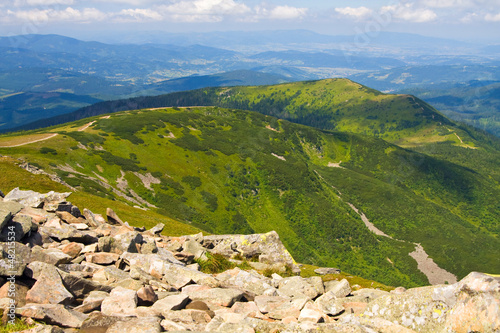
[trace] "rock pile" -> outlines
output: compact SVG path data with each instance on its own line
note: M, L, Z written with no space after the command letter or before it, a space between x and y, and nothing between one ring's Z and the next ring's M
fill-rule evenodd
M257 270L272 269L278 272L287 266L297 271L298 267L275 233L245 235L204 236L200 234L180 237L161 236L162 224L148 230L132 227L125 223L111 210L107 210L107 219L86 209L82 212L66 200L70 193L52 193L43 194L15 189L0 200L1 259L0 264L0 307L4 309L4 321L15 315L43 322L28 332L105 332L110 333L182 331L229 332L498 332L500 328L500 278L474 272L456 284L409 289L399 288L391 292L372 289L352 290L347 280L324 282L320 276L305 278L299 276L283 277L275 273L268 278L253 270L231 269L219 274L207 274L199 271L199 265L193 261L217 253L228 257L253 258ZM323 269L317 273L336 273L336 269Z

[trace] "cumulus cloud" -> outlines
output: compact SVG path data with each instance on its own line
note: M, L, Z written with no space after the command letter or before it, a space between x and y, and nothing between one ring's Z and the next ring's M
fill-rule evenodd
M392 15L392 17L403 21L413 22L420 23L432 21L437 18L437 14L433 11L429 9L423 8L417 8L411 3L404 4L400 4L389 6L385 6L381 8L381 13L388 13Z
M500 13L496 14L492 14L488 13L489 14L486 14L484 18L486 21L493 22L500 22Z
M373 10L363 6L362 7L352 8L353 7L335 8L336 12L342 15L351 17L358 18L358 19L366 17L372 14Z
M158 21L162 20L163 16L156 11L149 9L125 9L114 15L117 21L124 21L122 22L133 21L137 22L146 21L152 21L150 20Z
M235 16L247 14L251 11L249 7L244 4L238 3L233 0L197 0L191 1L184 0L168 5L162 5L158 7L158 10L170 16L175 20L189 22L208 22L221 21L226 16Z
M67 7L65 10L43 9L39 9L15 11L8 10L6 15L21 20L40 23L58 21L67 21L85 23L104 20L107 16L106 14L94 8L87 8L80 10L75 9L71 7Z
M286 6L278 6L274 8L269 12L268 17L272 19L298 19L304 17L307 13L308 9L306 8L301 8L293 7L285 5Z

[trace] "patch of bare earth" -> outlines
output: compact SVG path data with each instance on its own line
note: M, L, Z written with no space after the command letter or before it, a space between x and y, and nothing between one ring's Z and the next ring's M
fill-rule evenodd
M416 248L414 252L408 254L417 261L418 269L426 275L431 285L448 283L452 284L457 282L457 277L453 274L439 267L428 255L420 244L415 244Z
M144 175L141 174L137 172L134 172L134 173L143 183L146 189L153 190L152 186L151 188L151 184L160 184L161 182L161 180L157 178L153 177L151 173L147 173Z

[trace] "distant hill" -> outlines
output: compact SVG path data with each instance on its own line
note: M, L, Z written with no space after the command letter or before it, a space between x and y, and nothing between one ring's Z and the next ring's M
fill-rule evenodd
M268 85L282 83L290 81L286 76L271 74L247 70L237 70L239 71L234 71L211 75L198 76L194 76L176 79L168 80L152 85L148 86L148 88L166 92L174 92L192 90L207 87L235 86L248 85Z

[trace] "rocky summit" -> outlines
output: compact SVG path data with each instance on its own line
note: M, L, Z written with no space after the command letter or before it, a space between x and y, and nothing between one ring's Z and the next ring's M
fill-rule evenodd
M457 283L408 289L400 287L389 292L375 289L353 290L346 279L325 281L319 276L304 278L299 275L300 269L282 243L276 232L248 235L191 235L180 237L162 236L163 224L149 230L133 227L122 221L112 209L108 209L105 217L74 206L66 200L70 193L39 193L15 189L0 200L0 218L2 258L0 262L0 305L4 310L4 322L13 316L21 317L27 322L35 323L34 327L23 332L105 332L110 333L182 331L227 332L500 332L500 277L473 272ZM227 262L248 264L245 270L243 265L214 274L203 273L199 266L215 256L225 257ZM317 269L317 274L337 274L338 269ZM274 272L265 275L258 272Z

